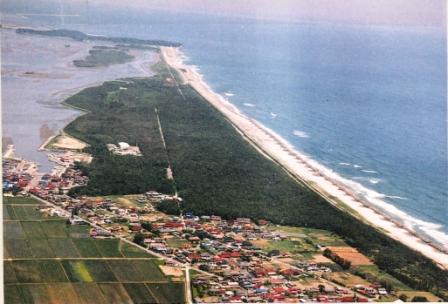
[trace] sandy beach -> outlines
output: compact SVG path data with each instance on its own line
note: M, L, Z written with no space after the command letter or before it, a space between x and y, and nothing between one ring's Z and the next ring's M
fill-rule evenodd
M331 203L337 207L346 211L348 206L353 215L383 231L393 238L432 259L442 268L448 269L448 248L446 244L434 244L414 232L401 221L399 217L393 217L393 213L401 213L398 209L386 215L382 210L382 204L389 208L388 204L378 201L373 204L359 195L338 176L333 172L327 170L322 166L299 152L283 138L257 121L248 117L221 96L211 90L203 80L201 75L196 72L193 68L183 63L180 50L169 47L161 47L162 57L170 66L178 71L184 83L190 85L212 105L222 113L242 135L246 139L262 153L283 167L293 177L307 184Z

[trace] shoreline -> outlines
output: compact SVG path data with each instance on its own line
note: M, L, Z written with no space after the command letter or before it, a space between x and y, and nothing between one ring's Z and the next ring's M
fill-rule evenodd
M169 66L177 71L182 80L183 84L189 85L223 115L244 138L261 153L278 164L290 175L295 179L307 185L335 207L351 214L362 221L380 230L387 235L412 249L421 253L436 262L438 266L444 269L448 269L448 248L442 248L421 236L403 223L389 215L379 208L380 205L389 205L378 198L375 206L364 197L360 195L344 181L350 182L333 172L329 172L326 168L297 151L294 147L279 135L255 120L243 114L240 110L214 91L203 81L202 77L194 68L183 63L182 56L178 48L168 47L161 47L161 57ZM390 205L398 211L403 212Z
M30 128L38 128L48 120L53 124L52 128L53 134L47 134L43 137L39 136L29 135L31 144L16 145L17 153L21 155L27 155L27 158L41 164L40 171L50 173L54 166L48 160L47 145L62 132L73 121L86 113L86 111L66 104L65 100L85 89L101 85L106 81L115 81L122 78L149 77L153 74L149 66L157 59L155 52L130 48L129 53L134 55L134 59L127 63L117 64L90 70L73 66L73 60L85 57L94 45L110 45L110 42L78 42L68 38L60 37L25 35L20 36L14 30L25 25L12 25L12 21L2 28L2 32L5 36L5 41L9 43L9 47L4 49L5 59L2 65L9 68L7 76L14 80L13 85L22 86L30 84L30 86L25 88L21 98L25 98L30 106L23 111L31 109L40 113L46 113L41 117L46 117L44 123L34 119ZM29 50L36 48L39 50L38 54L43 53L54 57L42 66L30 67L22 65L15 66L13 61L9 61L8 54L12 53L15 46L23 42L26 47L17 57L29 56ZM23 140L15 129L11 127L6 134L18 143ZM37 47L43 42L54 45L51 51L41 50ZM42 93L39 88L37 93L26 88L35 87L37 82L41 82ZM54 118L51 113L53 108L59 113L65 112L69 114L59 114ZM3 99L14 100L16 94L5 95ZM61 80L61 85L54 86L55 81ZM13 110L10 117L15 117L17 111ZM39 29L46 29L34 26L26 28ZM40 92L39 100L34 96ZM32 74L25 74L30 70ZM10 125L5 121L6 126Z

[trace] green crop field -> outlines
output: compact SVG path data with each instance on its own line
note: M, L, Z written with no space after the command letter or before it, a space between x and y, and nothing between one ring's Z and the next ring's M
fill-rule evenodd
M54 253L57 257L64 258L73 258L80 257L80 255L77 248L74 244L72 239L67 238L65 239L48 239L49 246L51 247Z
M9 239L5 239L4 243L4 247L6 250L8 254L9 258L22 258L33 257L33 254L28 244L28 241L23 239L14 239L16 240Z
M28 197L8 197L4 196L3 199L3 204L6 205L12 205L10 204L18 205L22 204L29 205L38 205L40 204L39 201L35 200L34 198Z
M119 246L120 246L120 241L117 239L100 239L95 241L95 244L103 257L123 257L123 255L121 254Z
M66 230L65 223L65 221L57 221L54 220L50 221L42 221L40 222L41 226L45 233L47 238L64 238L68 237Z
M8 222L4 222L4 227L3 225L4 230L5 238L9 239L23 239L25 238L25 234L19 221L8 221Z
M182 284L169 284L150 283L146 284L154 296L162 303L183 303L178 300L183 297L184 289L184 285Z
M29 241L28 239L28 244L35 258L49 258L56 257L54 253L51 248L47 239L30 239Z
M151 258L156 257L149 253L138 249L137 247L130 245L126 243L123 243L121 247L121 252L125 258L126 257L147 258Z
M87 267L89 272L94 278L96 282L117 282L118 280L112 271L111 268L106 260L87 260L85 261L86 267Z
M39 221L21 221L21 223L22 227L28 239L39 239L46 238L45 232L44 231L41 226Z
M72 240L81 256L82 257L87 258L98 257L102 257L102 256L95 244L95 241L92 239L86 239L80 238L78 239L74 239Z
M156 301L148 287L145 284L141 283L127 283L122 285L124 286L124 287L133 301L135 302L133 303L143 303L148 302L152 303Z
M182 287L176 295L178 302L184 302L183 284L173 283L162 273L158 266L160 262L155 257L136 247L117 239L95 239L89 237L90 226L85 225L75 226L69 225L65 219L45 216L37 211L37 200L17 198L17 205L14 198L9 198L3 210L8 210L4 224L4 271L5 303L101 303L168 303L169 295L160 292L160 300L146 284L165 282L163 286L172 286L174 291L178 285ZM18 220L11 220L11 213Z
M122 284L118 283L107 284L105 283L101 283L99 284L98 284L105 298L108 303L132 303L132 300L125 289Z

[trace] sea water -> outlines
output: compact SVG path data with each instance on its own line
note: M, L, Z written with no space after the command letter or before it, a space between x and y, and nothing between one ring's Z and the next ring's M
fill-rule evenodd
M65 18L65 27L95 34L174 40L183 43L182 51L186 57L186 62L196 67L210 86L248 115L258 120L285 138L300 151L352 182L352 186L368 198L378 198L405 212L400 215L402 222L420 233L435 236L440 243L448 240L447 129L446 84L446 34L443 29L432 27L393 27L275 22L224 17L166 13L138 13L128 10L113 10L97 9L93 7L76 18ZM29 21L38 24L49 24L60 28L60 19L36 18Z

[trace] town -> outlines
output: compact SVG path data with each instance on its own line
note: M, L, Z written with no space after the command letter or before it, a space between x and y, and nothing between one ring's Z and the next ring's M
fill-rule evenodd
M333 247L320 244L318 239L311 239L308 235L289 233L265 220L255 222L248 218L224 219L219 216L211 215L197 216L188 211L175 215L168 215L158 210L161 205L171 204L177 206L182 204L182 198L151 191L141 194L118 197L86 197L72 198L66 194L73 187L85 185L89 180L74 166L79 156L63 153L50 155L50 159L65 170L57 170L50 174L39 175L40 180L36 182L34 177L29 172L31 165L19 160L9 159L4 160L3 189L6 195L36 196L45 202L38 207L41 212L49 216L67 217L72 225L84 225L91 224L90 234L91 238L121 238L131 241L164 258L167 267L182 269L185 265L189 265L192 278L191 286L195 302L350 302L366 302L388 296L388 292L383 285L366 281L362 284L348 285L339 282L331 275L333 271L340 272L343 266L357 261L367 265L372 263L366 257L350 247ZM308 259L298 253L297 247L302 247L301 254L309 252Z

